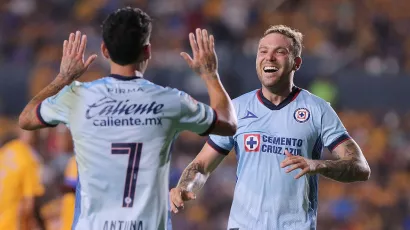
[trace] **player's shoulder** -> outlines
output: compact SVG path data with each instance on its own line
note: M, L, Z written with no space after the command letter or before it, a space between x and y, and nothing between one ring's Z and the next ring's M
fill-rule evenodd
M88 89L93 87L98 86L104 85L108 83L108 79L105 77L88 82L84 82L74 81L67 87L71 90L82 89L80 88Z
M256 92L257 94L258 89L255 89L255 90L248 92L237 97L232 100L234 104L245 104L252 100L256 97Z
M168 95L182 95L187 94L187 93L183 91L176 88L171 87L167 86L162 86L154 84L155 89L159 91L162 91L160 92Z
M237 113L239 113L240 109L245 107L251 103L254 103L258 89L251 91L241 95L233 99L232 102Z
M94 83L92 82L85 82L73 81L72 83L63 87L58 94L50 98L50 99L54 99L60 97L60 96L72 93L77 93L75 92L82 88L88 88Z
M179 88L167 87L169 86L163 87L161 85L161 89L157 89L160 90L162 95L166 96L168 99L172 100L177 99L180 101L188 98L192 98L191 95L183 90L177 89Z
M312 106L325 107L330 106L330 103L328 102L322 98L312 93L305 89L303 89L301 88L298 98L299 98L306 101L306 102Z

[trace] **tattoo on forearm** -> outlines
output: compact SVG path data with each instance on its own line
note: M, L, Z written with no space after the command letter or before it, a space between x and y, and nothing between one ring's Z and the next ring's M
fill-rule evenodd
M368 175L369 169L367 163L362 161L365 160L359 156L363 155L360 150L355 143L348 143L344 148L344 153L340 154L332 153L338 156L338 160L330 160L322 161L319 166L322 170L321 169L321 174L329 178L342 182L350 182L367 179L365 175Z
M208 176L204 168L200 163L196 162L192 162L183 172L177 186L184 190L191 191L195 192L201 189L204 184L205 183Z
M21 116L26 122L30 124L34 124L37 122L36 107L38 104L44 100L49 97L57 94L60 90L66 86L66 84L62 81L58 79L55 79L54 81L50 83L47 87L42 90L27 104L22 113Z

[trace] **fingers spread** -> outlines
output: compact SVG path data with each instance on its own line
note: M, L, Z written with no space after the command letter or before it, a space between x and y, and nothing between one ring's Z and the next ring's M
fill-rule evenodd
M81 37L81 32L79 31L77 31L75 35L74 41L73 43L72 50L71 52L75 54L78 52L78 48L80 43Z
M72 49L75 36L72 32L69 37L68 43L67 47L66 54L69 55L72 53Z
M214 36L212 35L211 34L209 40L210 38L210 49L211 51L215 51Z
M181 52L180 54L186 62L187 62L190 67L192 66L193 62L192 58L185 52Z
M280 166L283 168L293 164L301 162L300 161L300 159L298 158L294 158L290 159L286 159L282 162Z
M293 178L298 179L309 172L309 168L306 168L304 169L300 172Z
M293 165L285 171L288 173L294 171L294 170L299 168L303 168L303 164L302 163L298 163Z
M87 37L86 35L82 35L81 41L79 46L78 53L79 54L82 56L84 55L87 43Z
M202 37L203 41L204 49L205 52L209 52L210 48L209 46L209 42L207 30L203 29L202 32Z
M68 41L66 40L64 40L63 47L63 55L64 57L67 53L67 51Z
M203 38L201 29L197 28L196 31L196 38L199 49L199 53L203 53L204 51L204 49Z
M198 45L195 39L195 35L192 33L190 33L189 36L190 45L193 53L194 58L198 56L199 50Z
M85 66L85 70L86 69L94 62L97 57L97 55L95 54L93 55L91 55L87 60L84 65Z

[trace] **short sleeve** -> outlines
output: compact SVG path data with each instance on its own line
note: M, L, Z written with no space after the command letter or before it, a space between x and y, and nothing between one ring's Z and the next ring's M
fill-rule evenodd
M74 157L72 157L67 164L64 176L64 184L72 188L76 188L77 182L78 182L78 178L77 167L76 162Z
M325 103L322 107L321 134L323 143L331 152L340 144L347 140L351 139L346 129L342 123L338 116L334 110L330 105L330 103Z
M45 125L51 127L56 127L59 123L63 123L67 124L68 122L69 111L70 111L72 104L72 100L74 99L74 95L72 87L74 85L70 85L63 88L58 94L53 96L46 99L37 106L37 116L40 121Z
M224 155L226 155L231 151L234 146L234 140L232 136L224 136L214 135L210 135L210 136L207 142L210 146L218 152Z
M179 90L178 98L180 105L181 110L177 121L177 126L179 130L188 130L196 133L200 135L205 136L209 134L212 130L216 122L217 118L216 112L209 106L203 103L199 102L194 99L189 95Z

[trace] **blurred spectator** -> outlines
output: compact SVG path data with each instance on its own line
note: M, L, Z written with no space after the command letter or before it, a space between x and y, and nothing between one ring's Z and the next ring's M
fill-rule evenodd
M36 225L36 197L43 195L44 189L41 180L41 161L39 156L33 148L35 138L34 133L15 128L16 132L16 136L4 144L0 149L0 217L0 229L15 229L19 228L23 230L33 229ZM40 223L41 225L41 219L38 219Z

